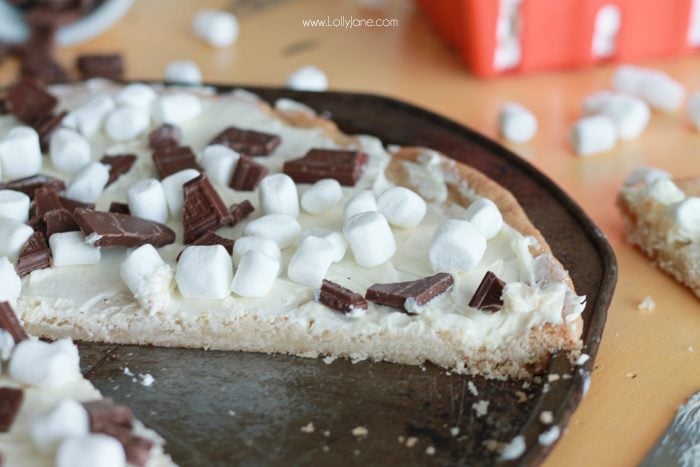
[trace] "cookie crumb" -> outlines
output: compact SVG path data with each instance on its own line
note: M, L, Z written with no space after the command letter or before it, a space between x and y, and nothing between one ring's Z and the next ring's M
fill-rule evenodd
M547 376L547 380L550 382L554 382L560 380L560 375L558 374L550 374Z
M368 436L368 429L362 426L358 426L354 428L353 428L351 432L353 436L358 437L364 437Z
M313 422L309 422L308 424L300 428L301 432L309 434L312 433L314 433L315 429Z
M418 442L418 438L416 437L409 437L406 441L405 445L409 448L413 448L417 443Z
M539 417L540 422L547 425L551 424L553 421L553 413L550 411L542 411Z
M488 409L490 402L485 400L480 400L477 402L472 404L472 408L476 413L477 418L483 417L484 416L488 413Z
M455 437L459 435L460 432L460 428L455 426L450 429L450 432L451 436Z
M434 446L428 446L425 451L426 455L431 456L432 456L435 454L436 450Z
M528 397L526 393L522 391L515 391L515 394L517 398L518 398L517 403L523 403L527 401L528 399Z
M635 379L637 376L637 374L632 372L628 372L626 375L627 378L631 379Z
M471 394L475 396L478 396L478 391L474 383L470 380L467 384L467 387Z
M654 300L653 300L651 296L647 295L637 307L639 311L652 311L656 308L656 304Z
M694 347L692 346L688 346L687 348L688 352L692 353L693 351L694 353Z

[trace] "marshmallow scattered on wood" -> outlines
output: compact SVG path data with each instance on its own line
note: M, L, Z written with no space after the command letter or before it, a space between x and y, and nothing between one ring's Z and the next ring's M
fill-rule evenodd
M91 433L81 437L69 437L63 440L58 450L56 457L56 467L126 467L126 455L123 446L116 438L98 433Z
M90 163L91 159L91 149L90 144L85 137L77 132L67 128L60 128L55 131L51 137L49 150L51 162L56 169L63 172L76 173Z
M122 280L143 308L150 312L164 310L169 303L171 286L174 274L171 266L164 262L155 248L148 243L127 253L126 257L120 267L120 275Z
M122 106L114 110L107 116L105 124L105 130L112 140L117 141L125 141L133 139L146 132L150 126L150 114L149 110L141 107L131 106Z
M72 231L71 232L55 233L49 239L52 257L52 263L54 267L98 264L101 258L100 248L94 247L85 241L85 237L82 232Z
M38 134L32 127L20 126L14 128L8 132L6 136L0 140L0 163L2 174L6 178L11 179L28 177L38 174L41 170L43 161Z
M266 214L284 214L296 218L299 214L299 200L296 185L293 179L288 175L281 173L265 176L259 184L259 198L262 212Z
M238 37L239 31L238 21L234 15L225 11L210 9L202 9L197 12L193 20L193 30L196 35L207 42L211 45L217 47L225 47L234 43Z
M270 291L279 273L280 267L280 262L264 253L253 250L249 250L241 258L231 284L231 290L238 295L244 297L263 297Z
M593 116L585 117L577 121L572 129L571 138L572 145L577 155L582 156L587 156L607 151L611 149L615 146L617 139L617 134L615 125L610 117L603 115L595 115Z
M500 211L494 202L487 198L480 198L470 204L466 212L466 219L488 239L495 237L500 231L503 225L503 218Z
M306 212L313 214L318 214L323 212L335 205L339 203L342 198L342 189L340 183L334 179L322 179L312 185L301 197L301 205Z
M90 426L89 417L87 411L81 403L71 399L63 399L56 403L52 408L36 416L31 420L30 427L30 435L36 446L43 452L47 454L52 453L63 439L70 437L78 437L87 435L90 430Z
M625 178L624 183L625 186L631 186L641 182L649 184L653 183L657 178L670 178L671 174L663 170L652 167L639 167L635 169Z
M158 97L154 105L154 116L157 121L164 124L181 125L198 116L202 112L201 103L198 97L192 94L182 93L165 95Z
M157 97L157 94L151 86L141 83L131 83L133 84L126 85L117 95L115 99L117 104L124 106L130 106L142 108L150 111L152 104Z
M70 339L62 339L49 343L31 339L26 339L16 345L9 366L10 377L23 384L48 388L60 387L81 377L79 366L79 357L77 348Z
M312 287L319 287L325 276L333 260L333 247L329 241L319 237L313 236L308 236L301 241L297 250L290 260L287 272L289 279L300 284Z
M392 187L381 194L378 199L377 204L379 212L386 217L389 223L398 227L406 228L415 227L421 222L425 215L427 210L427 206L423 198L408 188L402 187Z
M170 214L175 218L180 218L181 216L184 203L184 196L183 185L187 182L199 176L200 172L194 169L185 169L164 178L161 183L166 199Z
M270 239L276 242L281 250L295 243L299 238L301 234L301 227L297 220L291 216L280 214L269 214L252 221L245 227L244 231L245 235L254 236L258 236Z
M232 261L231 257L222 245L208 245L206 246L190 246L184 249L178 261L176 271L176 282L181 294L187 298L200 299L213 299L222 300L230 294L230 288L233 277Z
M115 109L115 103L110 95L103 93L94 96L86 103L70 113L64 120L64 124L75 125L75 129L79 131L82 135L88 138L92 138L102 127L105 119L110 112Z
M290 75L287 80L287 86L293 89L309 91L325 91L328 87L328 80L326 74L320 69L314 66L308 65L300 68Z
M501 108L499 116L499 126L501 135L507 140L514 143L525 143L531 140L536 134L538 127L538 121L534 114L522 105L515 103L508 103Z
M29 208L31 201L28 195L21 192L12 190L0 190L0 217L10 218L22 222L27 222L29 215Z
M5 302L7 301L12 302L18 298L21 292L22 285L21 280L13 265L8 258L3 256L4 257L0 257L0 302Z
M642 100L632 96L617 92L601 91L590 96L585 99L583 104L584 110L587 114L602 114L607 116L612 120L615 125L617 133L620 139L627 140L635 139L639 137L647 127L650 117L650 110L648 105Z
M662 204L667 205L673 204L681 201L685 198L685 194L671 179L660 177L655 180L644 189L644 195L648 198L650 198Z
M691 123L695 129L700 131L700 92L696 92L689 98L688 105L688 115Z
M236 166L240 158L240 154L227 146L218 144L208 146L204 149L201 161L200 163L210 180L223 186L228 186Z
M258 236L243 236L236 240L233 247L233 263L237 266L245 253L252 250L260 252L265 254L279 262L281 262L281 252L279 247L276 242L270 239Z
M689 240L694 241L700 238L700 197L688 197L676 205L672 210L673 218L677 226L679 233Z
M15 261L27 241L34 231L31 227L23 223L13 219L0 216L0 240L0 256L8 257L11 261Z
M197 85L202 83L202 74L197 64L192 61L186 60L178 60L168 63L165 70L165 81L169 82L182 84Z
M355 194L349 199L344 208L344 217L346 220L357 214L364 213L362 212L378 211L377 201L372 191L368 190L364 190Z
M619 91L636 96L648 103L653 109L669 112L676 111L682 104L685 97L685 89L682 84L672 78L665 72L628 65L623 65L617 68L613 76L613 88Z
M150 220L161 223L165 223L168 218L168 203L162 183L155 179L145 179L132 184L127 191L127 199L131 214L134 216Z
M450 219L443 222L436 230L432 238L429 253L429 259L435 271L452 272L467 272L473 269L478 265L485 253L487 244L485 236L469 221Z
M306 229L302 234L302 240L310 236L318 237L329 241L333 248L332 261L335 263L341 261L344 257L348 248L348 244L344 236L341 232L328 229L317 228Z
M358 214L348 219L345 223L343 231L358 265L368 268L378 266L389 260L396 253L396 246L394 236L386 219L380 212L370 211Z
M99 162L93 162L82 169L74 178L66 190L65 194L67 198L85 203L95 203L104 190L109 180L110 171L108 166Z

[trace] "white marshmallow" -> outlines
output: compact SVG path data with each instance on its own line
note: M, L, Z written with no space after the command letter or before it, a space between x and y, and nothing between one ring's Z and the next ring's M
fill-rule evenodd
M199 176L200 172L194 169L185 169L175 173L164 178L161 183L166 199L171 216L179 219L181 216L184 203L184 192L183 187L185 183Z
M58 402L50 409L34 417L31 421L29 431L32 439L37 447L43 452L48 454L54 451L62 440L68 437L78 437L87 435L90 431L89 422L89 417L87 411L81 403L71 399L63 399Z
M695 129L700 131L700 92L696 92L689 98L688 105L688 115L691 123ZM699 8L700 12L700 6Z
M34 231L30 226L16 220L10 218L0 217L0 242L0 257L4 256L8 257L10 261L15 261L27 241Z
M61 339L52 343L48 343L36 340L26 339L17 344L12 355L9 366L9 373L11 377L21 383L34 386L49 388L59 387L81 378L79 366L79 357L77 347L73 344L71 339Z
M101 93L93 97L83 105L70 113L67 117L68 122L75 122L75 128L84 136L91 139L102 127L105 119L110 112L115 109L115 103L111 96L105 93Z
M613 88L619 91L636 96L648 103L653 109L669 112L677 110L682 104L685 97L685 89L682 84L660 71L627 65L623 65L617 68L613 76Z
M617 92L601 91L590 96L584 100L584 111L589 114L602 114L607 116L614 122L619 138L625 140L637 139L647 127L650 117L650 110L647 104L643 101L632 96Z
M502 106L499 115L499 126L501 135L507 140L514 143L525 143L531 140L536 134L538 127L538 121L534 114L522 105L515 103L508 103Z
M646 167L642 166L635 169L626 177L623 183L626 186L631 186L641 182L649 184L653 183L657 178L670 178L671 176L668 172L654 167Z
M312 185L301 197L301 204L304 210L312 214L318 214L323 212L340 202L342 198L342 189L340 183L334 179L322 179Z
M427 210L427 206L423 198L408 188L402 187L392 187L381 194L377 202L379 212L393 225L404 228L416 227L423 219Z
M211 45L217 47L225 47L234 43L238 37L239 33L239 27L237 19L234 15L225 11L210 9L202 9L197 12L193 20L193 30L196 35L207 42Z
M494 51L493 66L495 71L502 71L514 68L519 64L522 56L521 45L518 36L505 38L497 43Z
M244 297L262 297L267 295L279 273L280 267L280 262L264 253L259 251L249 250L242 257L240 261L231 284L231 290L238 295Z
M314 66L308 65L300 68L287 77L287 86L293 89L309 91L325 91L328 87L328 80L326 74L320 69Z
M290 176L282 173L265 176L259 184L259 200L263 214L284 214L296 218L299 214L299 202L296 184Z
M135 216L161 223L165 223L168 219L168 204L164 189L161 183L155 179L145 179L132 184L127 191L127 199L131 214Z
M224 247L220 245L212 245L210 246L189 246L184 249L178 261L176 271L176 282L181 294L187 298L200 299L211 299L222 300L230 294L230 285L233 278L232 259Z
M22 222L27 222L29 215L29 208L31 201L27 195L21 192L12 190L0 190L0 217L10 218Z
M24 126L12 128L0 142L0 163L2 174L7 178L11 179L28 177L35 175L41 171L43 160L40 146L38 133L32 128Z
M115 438L103 434L95 433L91 433L81 437L69 437L63 440L58 450L56 457L56 467L126 467L126 455L122 444Z
M700 197L688 197L676 205L674 207L672 211L673 218L677 226L679 233L684 237L692 241L697 241L700 237Z
M77 132L67 128L58 128L51 137L49 148L50 158L53 165L59 171L71 173L76 173L90 163L91 159L91 149L90 144L87 139Z
M443 222L436 230L432 238L429 253L429 259L435 271L452 272L467 272L473 269L478 265L485 253L487 244L485 236L473 225L469 221L450 219Z
M685 194L671 179L662 177L655 180L648 186L643 191L645 197L654 199L656 201L664 205L668 205L680 202L685 199Z
M122 106L130 106L142 108L150 111L153 102L156 98L157 94L151 86L141 83L133 83L125 86L115 97L116 103Z
M171 295L170 291L174 274L171 266L164 262L155 248L149 244L145 244L127 253L126 257L120 267L120 277L144 309L150 312L164 310L170 302Z
M487 198L480 198L470 204L466 212L466 219L478 230L484 235L487 240L496 236L500 231L503 226L503 217L495 203Z
M364 213L362 212L378 211L377 201L372 191L368 190L364 190L355 194L349 199L344 208L344 219L346 220L357 214Z
M287 272L289 279L300 284L312 287L319 287L325 276L332 262L333 256L333 247L329 241L315 236L308 236L301 241L297 250L290 260Z
M0 257L0 302L7 302L5 301L13 302L18 298L21 292L22 285L21 280L14 267L8 258L3 256L4 257Z
M198 116L201 112L201 103L198 97L192 94L182 93L165 95L158 97L154 105L154 118L161 123L167 124L180 125Z
M234 244L233 251L233 263L237 266L245 253L252 250L263 253L281 263L281 252L279 246L273 240L258 236L244 236L237 239Z
M317 114L315 110L307 105L297 101L291 99L285 98L280 98L275 101L274 105L275 109L283 112L300 113L316 116Z
M375 210L358 214L346 220L343 231L352 251L356 261L360 266L368 268L378 266L389 260L396 253L396 246L393 234L385 217Z
M227 146L218 144L208 146L204 149L201 161L200 163L210 180L223 186L228 186L236 166L240 158L240 154Z
M85 241L85 235L81 232L65 232L52 234L49 240L53 261L52 262L54 267L98 264L101 258L100 248L94 247Z
M602 115L595 115L593 116L585 117L577 121L572 129L571 136L571 143L577 155L582 156L586 156L607 151L611 149L615 146L617 139L617 135L614 123L608 116Z
M12 352L15 346L15 342L13 336L8 332L0 328L0 362L9 360L12 354Z
M252 236L259 236L273 240L282 249L294 244L299 238L301 234L301 227L297 220L290 216L281 214L269 214L252 221L245 227L244 231L245 235Z
M591 47L591 52L594 57L603 58L613 56L616 46L616 39L620 28L621 18L619 7L611 4L604 4L598 11L596 15Z
M67 198L86 203L95 203L104 190L108 182L110 174L110 170L108 166L99 162L93 162L81 170L74 178L67 188L65 194Z
M197 85L202 83L202 75L200 69L195 62L187 60L178 60L168 63L165 70L165 81L169 82L182 84Z
M117 141L126 141L135 138L144 133L149 129L150 123L150 111L141 107L129 106L122 106L112 111L106 119L105 126L105 130L112 140Z
M344 257L348 248L348 244L344 236L341 232L328 229L317 228L306 229L302 234L302 240L310 236L318 237L329 241L333 248L332 261L335 263L341 261Z

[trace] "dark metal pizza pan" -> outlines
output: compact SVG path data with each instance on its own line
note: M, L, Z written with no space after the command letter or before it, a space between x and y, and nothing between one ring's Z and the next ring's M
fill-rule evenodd
M484 136L436 114L390 98L364 94L334 92L310 93L279 89L247 87L268 101L287 96L328 114L345 132L377 135L386 144L427 146L480 170L512 192L573 278L577 291L587 296L583 339L591 359L582 367L572 367L562 355L554 358L547 373L570 374L571 378L548 383L501 382L457 375L428 364L424 368L392 364L338 360L328 365L323 360L249 353L81 344L83 371L105 395L130 404L139 418L167 439L167 451L182 466L264 465L269 466L315 465L491 465L498 461L493 449L494 442L507 442L517 435L524 435L527 451L512 465L538 465L554 446L541 446L536 437L547 428L537 420L542 410L551 410L562 432L586 389L616 282L616 260L602 233L557 185L525 161ZM126 366L134 373L151 373L157 380L148 388L123 373ZM471 405L481 400L489 401L488 414L479 418ZM368 436L357 438L350 432L359 425L368 429ZM315 428L311 434L300 430L311 421ZM404 444L410 436L418 439L412 448ZM470 392L467 381L473 381L479 395ZM515 391L522 391L529 397L523 402ZM229 86L219 86L221 92L233 89ZM457 437L449 429L459 427ZM434 455L425 451L434 446Z

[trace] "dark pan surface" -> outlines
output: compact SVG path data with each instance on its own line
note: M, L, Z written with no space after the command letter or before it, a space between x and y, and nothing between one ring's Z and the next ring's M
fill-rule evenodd
M316 93L249 87L269 102L281 97L293 98L329 115L347 133L373 134L388 144L427 146L479 169L512 192L549 243L558 258L570 272L578 292L587 296L583 350L593 358L581 367L573 367L562 357L554 357L548 373L568 374L572 377L549 383L498 382L452 374L434 366L417 367L391 364L337 360L329 365L322 360L247 353L88 344L81 345L84 372L105 395L130 404L140 419L167 439L167 451L182 466L271 465L489 465L495 463L494 442L507 442L517 435L524 435L528 451L513 465L538 465L553 446L538 445L537 436L546 429L538 420L541 411L550 410L562 431L583 395L597 350L616 281L616 263L611 249L601 233L574 202L551 181L527 163L494 142L450 120L393 99L371 95L332 92ZM136 373L151 373L157 381L147 388L123 373L124 366ZM488 414L478 418L471 405L481 400L489 401ZM368 429L367 437L357 438L350 432L359 425ZM412 449L399 443L399 437L419 439ZM310 421L315 427L313 434L301 431ZM469 390L468 381L474 382L478 395ZM458 436L451 435L451 427L460 427ZM433 456L425 452L429 446L436 448ZM222 92L233 88L221 85Z

